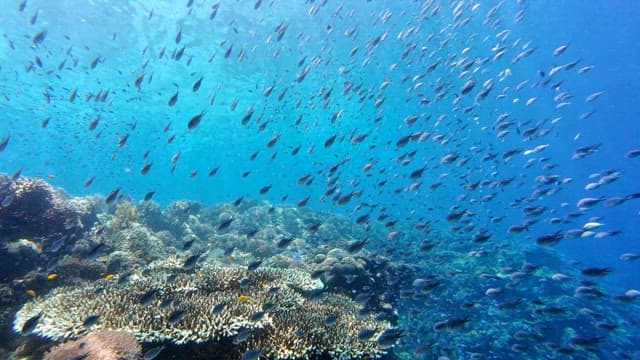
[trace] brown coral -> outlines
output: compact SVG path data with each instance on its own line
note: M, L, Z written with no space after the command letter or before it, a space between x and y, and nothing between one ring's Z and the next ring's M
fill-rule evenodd
M142 354L142 350L134 335L126 331L102 330L97 330L77 340L64 343L53 347L45 355L43 360L67 360L81 357L86 360L133 360L140 359Z

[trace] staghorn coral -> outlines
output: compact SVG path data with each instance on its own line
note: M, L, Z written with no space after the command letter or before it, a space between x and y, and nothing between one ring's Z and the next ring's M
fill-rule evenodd
M179 266L182 262L174 258L163 262L156 262L132 276L130 282L120 285L115 281L100 281L78 288L58 288L46 297L29 302L17 313L14 323L14 330L19 331L28 319L38 314L43 313L33 333L57 340L78 338L88 331L82 324L88 316L98 315L100 320L93 328L127 330L144 342L168 341L178 344L191 342L198 343L229 344L230 340L243 329L252 331L250 337L244 342L233 346L241 353L248 348L259 347L268 358L292 359L318 355L326 355L343 359L381 356L385 351L376 344L375 338L366 342L358 339L359 332L365 329L373 329L377 336L390 326L389 322L376 320L370 315L362 315L358 306L346 296L326 293L320 300L313 301L307 294L322 288L320 281L311 279L307 273L291 269L261 268L253 272L244 268L209 264L201 266L196 273L187 273ZM141 303L142 295L155 291L150 302L145 305ZM168 320L177 311L183 312L179 320ZM220 313L215 310L219 304L226 304ZM269 308L260 316L255 316L268 304ZM336 321L326 322L331 316Z
M140 359L142 354L141 347L138 343L134 335L125 331L103 330L98 330L80 338L80 339L68 342L52 347L45 355L43 360L66 360L80 358L87 360L133 360Z

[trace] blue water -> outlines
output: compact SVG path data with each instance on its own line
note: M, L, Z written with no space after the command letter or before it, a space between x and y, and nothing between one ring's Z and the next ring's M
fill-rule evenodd
M605 225L598 231L620 230L617 236L564 239L552 249L568 260L580 262L580 267L611 266L614 272L600 282L612 294L640 288L640 262L620 261L621 253L639 253L639 198L611 208L598 205L560 226L546 220L579 211L575 205L580 198L625 196L639 192L640 158L625 158L626 152L640 147L640 127L637 122L640 75L639 3L627 1L434 1L422 18L419 11L430 1L263 1L256 11L253 1L222 1L213 21L209 19L214 2L195 0L190 8L183 2L113 1L28 1L22 13L17 2L3 1L0 14L0 113L0 140L10 134L9 145L0 155L0 172L42 177L73 195L107 194L116 188L135 201L154 190L154 200L164 206L177 199L191 199L211 205L244 197L294 205L309 196L307 207L355 218L368 212L407 224L429 222L432 228L449 234L458 223L445 220L454 205L473 214L465 217L475 229L455 233L467 240L481 228L490 232L493 244L531 244L542 234L582 227L592 216ZM522 206L546 206L528 232L507 234L509 226L525 222ZM585 191L590 175L613 169L622 172L618 181ZM362 193L342 206L327 192L329 178L335 179L339 194ZM547 135L531 140L521 137L521 131L543 120ZM513 123L505 137L497 138L496 118L505 112ZM428 139L397 147L399 138L417 132L432 132ZM502 187L480 186L475 190L465 190L465 183L498 181L514 177L511 183ZM571 160L576 148L601 143L600 151L577 160ZM555 174L569 182L540 187L537 176ZM474 100L484 82L493 79L493 88L485 100ZM474 79L476 86L455 105L454 100L468 79ZM551 68L580 60L571 70L560 70L544 87ZM571 104L558 110L555 95L568 90ZM555 188L556 194L529 198L538 188ZM442 156L452 153L460 155L453 164L441 165ZM415 150L413 160L404 166L396 157ZM529 47L536 51L514 64L512 59ZM203 112L200 125L188 130L189 119ZM461 77L463 58L476 60ZM550 145L534 155L522 153L539 145ZM420 117L411 127L403 120L413 113ZM559 57L551 54L563 43L570 45ZM254 111L246 126L240 123L248 108ZM585 97L602 90L600 98L586 104ZM410 173L425 166L423 176L411 180ZM46 38L36 45L33 37L46 29ZM507 162L501 155L516 148L518 152ZM295 79L307 65L310 70L302 82ZM464 11L458 20L452 14L458 3ZM493 60L499 46L506 48L504 57ZM276 28L281 24L288 26L280 41ZM511 203L525 197L531 201L515 208ZM304 174L314 180L308 185L297 183ZM184 47L184 53L178 61L171 54ZM104 101L96 101L91 95L108 93ZM497 12L486 21L488 11L498 3ZM579 75L577 69L592 65L594 69ZM518 11L524 11L523 21L513 21ZM415 192L406 190L414 182L421 183ZM361 143L351 141L359 134L367 135ZM145 164L152 164L146 176L140 173ZM99 122L93 131L88 126L99 115ZM517 92L513 89L524 80L530 81ZM167 104L178 89L176 105ZM346 82L359 89L344 92ZM335 135L335 143L325 147L326 140ZM482 160L486 154L496 154L495 160ZM88 188L83 183L92 176L96 178ZM595 111L589 118L579 119L587 111ZM455 165L461 158L469 158L465 165ZM264 186L272 186L264 195L258 193ZM373 47L372 42L379 36L386 37ZM333 174L329 168L344 161ZM200 89L191 88L202 77ZM490 217L505 217L493 224ZM426 68L439 61L433 72ZM535 157L532 167L523 166ZM138 88L134 83L144 73Z

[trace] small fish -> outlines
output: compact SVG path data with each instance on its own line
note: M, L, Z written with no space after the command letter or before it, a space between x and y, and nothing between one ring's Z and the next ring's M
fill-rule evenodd
M27 291L26 289L26 294L31 297L35 297L37 296L37 292L36 291L32 289L28 289Z
M37 46L42 43L45 39L47 35L47 31L45 30L39 32L33 36L32 41L35 46Z
M50 280L55 280L58 276L59 275L55 273L51 273L47 275L47 279Z
M164 350L165 346L163 345L161 346L154 347L146 351L144 355L144 360L152 360L154 359Z
M120 138L118 142L118 147L120 148L124 147L128 139L129 135L128 133L127 133Z
M98 243L87 253L86 258L92 260L93 260L97 259L100 255L105 245L104 243Z
M593 276L603 276L607 275L613 271L614 270L610 267L600 268L596 267L592 267L590 268L586 268L581 270L582 275Z
M186 311L184 310L174 310L169 316L168 318L167 318L170 324L175 324L179 322L185 317L186 313Z
M191 255L185 260L185 261L183 264L183 268L189 270L193 269L195 266L202 253L196 253Z
M192 89L193 92L197 92L201 86L203 78L204 77L201 77L193 84Z
M263 187L262 187L259 192L260 195L264 195L265 194L270 190L272 186L271 185L267 185Z
M240 295L237 297L237 301L240 302L246 302L252 299L250 298L252 297L245 295Z
M4 151L6 148L8 144L10 139L10 135L6 135L0 142L0 152Z
M351 254L355 253L361 250L368 242L368 238L366 238L362 240L357 240L352 242L347 245L347 251Z
M114 276L114 274L108 274L104 276L104 279L108 281L109 281L113 280Z
M146 193L143 199L145 200L143 201L150 201L154 195L156 193L153 191L149 191L151 192Z
M188 130L192 130L199 125L205 113L203 111L199 114L195 115L189 120L188 125Z
M261 352L261 349L250 349L246 351L245 351L241 358L241 360L258 360L260 356Z
M111 191L108 195L105 200L106 204L110 204L114 202L118 196L120 189L121 188L116 188L115 190Z
M168 101L168 106L170 107L174 106L177 102L179 95L179 90L175 90L177 91L172 95Z
M257 259L248 264L248 269L249 271L253 271L257 270L258 267L262 264L262 260L261 259Z
M83 326L88 328L98 323L100 318L99 315L90 315L92 316L88 316L83 322Z
M367 341L373 337L374 334L375 336L376 330L374 329L362 329L358 334L358 339L361 341Z
M152 163L148 163L144 165L140 172L143 176L147 174L149 171L152 165Z
M379 346L384 349L388 348L394 345L397 341L399 339L404 336L404 331L396 328L388 328L383 333L379 335L376 341Z
M264 311L258 311L251 315L251 316L249 319L250 321L255 322L259 321L264 317L265 313Z
M296 237L292 235L290 236L283 236L276 244L277 247L280 248L284 248L288 246L295 238Z
M85 179L84 186L85 188L90 186L93 182L95 180L95 176L91 176L91 177L86 180Z
M233 340L233 344L237 345L242 343L246 341L251 335L253 331L249 328L243 328L234 336Z
M230 218L228 219L223 221L219 224L217 229L218 231L222 231L228 228L234 220L234 218Z
M217 315L221 313L224 309L226 305L225 303L221 303L216 305L215 305L213 309L212 308L212 313L213 315Z
M28 335L30 335L35 329L43 313L41 312L34 316L33 316L26 321L23 325L21 329L21 333L23 336Z
M140 297L140 303L145 306L151 304L156 293L160 292L159 291L158 289L151 289L147 291Z

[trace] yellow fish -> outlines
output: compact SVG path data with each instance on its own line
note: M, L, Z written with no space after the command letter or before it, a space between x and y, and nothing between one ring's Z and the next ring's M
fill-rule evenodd
M37 295L36 291L32 289L28 289L26 292L26 294L32 297L35 297Z
M114 277L114 275L112 274L108 274L103 278L106 280L112 280Z
M47 279L49 280L53 280L57 278L58 276L58 274L54 273L50 273L49 275L48 273Z
M241 296L238 296L237 301L242 302L246 302L250 300L252 298L249 296L243 295L239 295Z

